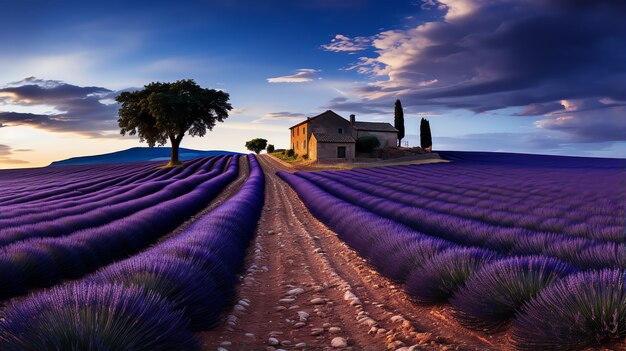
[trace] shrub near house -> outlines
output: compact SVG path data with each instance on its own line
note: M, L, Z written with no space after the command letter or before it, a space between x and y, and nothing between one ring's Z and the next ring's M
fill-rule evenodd
M377 137L372 135L367 135L369 136L364 136L357 138L356 143L356 151L362 153L370 153L380 146L380 142Z

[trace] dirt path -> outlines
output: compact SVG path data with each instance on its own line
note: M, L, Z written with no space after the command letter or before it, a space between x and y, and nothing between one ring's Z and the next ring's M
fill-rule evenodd
M239 302L222 325L211 331L200 334L205 350L332 350L332 343L340 344L345 341L348 346L336 348L351 350L394 350L418 344L413 350L501 350L498 345L505 342L502 336L494 339L468 331L454 322L445 307L421 307L411 303L402 289L374 271L353 251L337 238L335 234L311 215L290 187L274 174L279 170L294 171L269 156L261 156L260 161L266 175L266 202L255 239L251 246L239 291Z

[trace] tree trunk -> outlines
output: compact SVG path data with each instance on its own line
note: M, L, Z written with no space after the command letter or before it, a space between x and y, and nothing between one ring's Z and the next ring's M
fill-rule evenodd
M175 139L171 139L171 158L170 163L173 167L174 166L180 163L179 158L179 152L180 140L176 138Z
M398 139L398 147L401 147L402 146L401 141L403 139Z

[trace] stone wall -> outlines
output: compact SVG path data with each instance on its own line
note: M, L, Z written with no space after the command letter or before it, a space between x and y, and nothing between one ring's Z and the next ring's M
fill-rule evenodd
M309 149L308 156L310 160L317 160L317 141L315 138L315 136L312 136L309 140Z
M379 149L380 148L392 147L397 146L397 133L393 132L384 132L368 131L364 131L358 130L355 139L362 136L367 136L371 135L377 137L380 143Z
M329 114L319 118L314 119L309 122L311 126L311 133L335 134L339 134L339 128L343 129L341 134L350 135L349 122L342 118L333 114Z
M308 145L305 145L308 143L309 123L305 123L290 130L291 134L290 148L291 148L299 155L303 155L307 154L308 150Z
M352 162L355 157L355 143L317 143L317 152L316 159L320 162ZM346 147L346 158L337 158L338 148L341 146Z

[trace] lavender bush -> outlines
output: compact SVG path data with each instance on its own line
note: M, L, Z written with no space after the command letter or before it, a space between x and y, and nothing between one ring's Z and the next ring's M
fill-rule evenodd
M604 270L579 273L568 277L543 290L540 294L525 305L522 312L512 322L513 343L521 350L576 350L591 346L599 346L611 341L622 341L626 336L626 294L625 273L621 270Z
M0 319L0 344L3 350L15 351L32 350L126 350L130 351L143 350L199 350L199 343L186 328L188 321L180 310L175 310L171 304L154 293L145 291L136 287L127 287L120 285L102 285L90 283L85 283L65 287L55 288L48 292L31 296L22 303L11 306L4 311L4 319Z
M515 257L496 261L486 265L468 279L465 286L455 293L450 302L455 309L455 317L464 325L470 328L480 330L496 331L503 328L514 315L519 312L524 304L545 288L561 278L575 271L573 267L557 260L540 256L529 256L525 257Z

